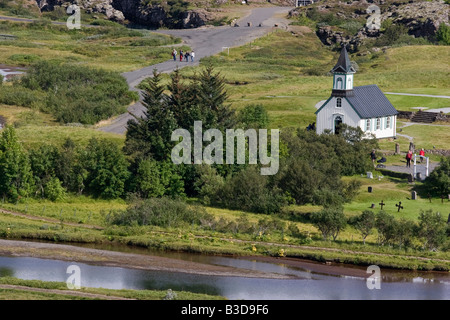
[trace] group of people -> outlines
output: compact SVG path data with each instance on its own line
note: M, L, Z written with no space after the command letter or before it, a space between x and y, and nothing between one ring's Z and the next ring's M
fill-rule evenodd
M412 150L409 150L405 157L406 159L406 167L411 167L411 161L413 157L413 153ZM420 158L420 162L422 163L425 157L425 152L423 148L422 147L419 153ZM371 155L372 163L373 161L374 165L377 157L375 151L376 150L372 150ZM378 162L385 162L386 160L384 157L383 158L377 161Z
M409 150L406 156L406 163L407 161L406 167L411 167L411 162L413 155L412 150ZM425 156L425 152L423 148L422 147L419 153L421 164L423 161Z
M180 62L182 62L184 57L186 62L188 62L190 57L192 63L193 61L194 63L195 53L193 49L190 53L189 51L183 52L183 50L180 50L179 57ZM172 53L172 57L174 61L176 61L178 52L177 53L176 49L173 49Z

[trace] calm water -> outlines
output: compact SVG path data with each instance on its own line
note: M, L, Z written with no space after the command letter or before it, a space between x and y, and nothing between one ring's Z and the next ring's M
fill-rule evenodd
M361 278L331 276L314 273L308 270L290 267L280 264L268 263L242 259L222 257L209 257L192 255L193 260L199 259L212 264L225 265L249 269L295 275L302 278L296 279L282 280L193 275L188 274L153 271L146 271L123 268L95 266L79 263L72 263L63 261L20 257L0 257L0 276L12 276L23 279L34 279L65 282L69 276L66 272L68 265L77 264L81 270L81 286L98 287L116 289L171 289L176 291L183 290L201 293L217 294L232 299L269 299L273 300L336 299L450 299L450 280L437 280L418 276L412 277L400 277L393 282L392 278L382 280L380 290L369 290L366 285L366 280ZM190 255L185 255L182 259L188 259Z

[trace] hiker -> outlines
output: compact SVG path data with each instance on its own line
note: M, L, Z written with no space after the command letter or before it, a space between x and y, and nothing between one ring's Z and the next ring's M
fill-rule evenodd
M413 151L409 150L406 156L406 160L407 162L406 167L411 167L412 152Z
M173 48L172 54L173 60L176 61L176 59L177 51L174 49Z
M191 58L191 62L194 62L195 53L193 50L190 54Z
M189 60L189 54L188 50L185 54L185 61L188 62Z
M180 50L180 62L184 61L183 60L184 54L183 55L183 50Z
M420 157L420 159L421 163L422 163L424 159L425 153L423 148L422 147L419 153Z

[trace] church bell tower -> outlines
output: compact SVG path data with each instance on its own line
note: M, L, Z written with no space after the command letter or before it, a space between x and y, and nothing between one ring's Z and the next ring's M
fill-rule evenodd
M333 74L333 85L332 96L338 97L342 97L353 96L353 74L356 72L351 64L345 45L344 44L341 51L340 56L336 64L331 71Z

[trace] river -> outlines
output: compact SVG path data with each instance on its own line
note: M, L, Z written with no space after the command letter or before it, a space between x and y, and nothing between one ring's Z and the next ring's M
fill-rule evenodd
M66 273L68 266L75 264L79 266L81 271L81 286L92 287L100 287L114 289L159 289L164 290L171 289L177 291L183 290L194 292L220 295L232 300L238 299L251 300L325 300L378 299L389 300L399 299L424 300L428 299L439 300L450 300L450 276L444 273L436 277L431 273L394 272L381 270L381 278L380 289L369 289L365 277L338 276L315 272L305 267L294 267L281 262L269 262L259 261L247 258L239 258L172 253L157 253L167 257L217 265L233 266L239 268L292 275L291 279L275 279L217 276L197 275L175 272L152 271L93 265L56 260L24 257L14 257L0 256L0 276L12 276L23 279L32 279L65 282L70 275Z

